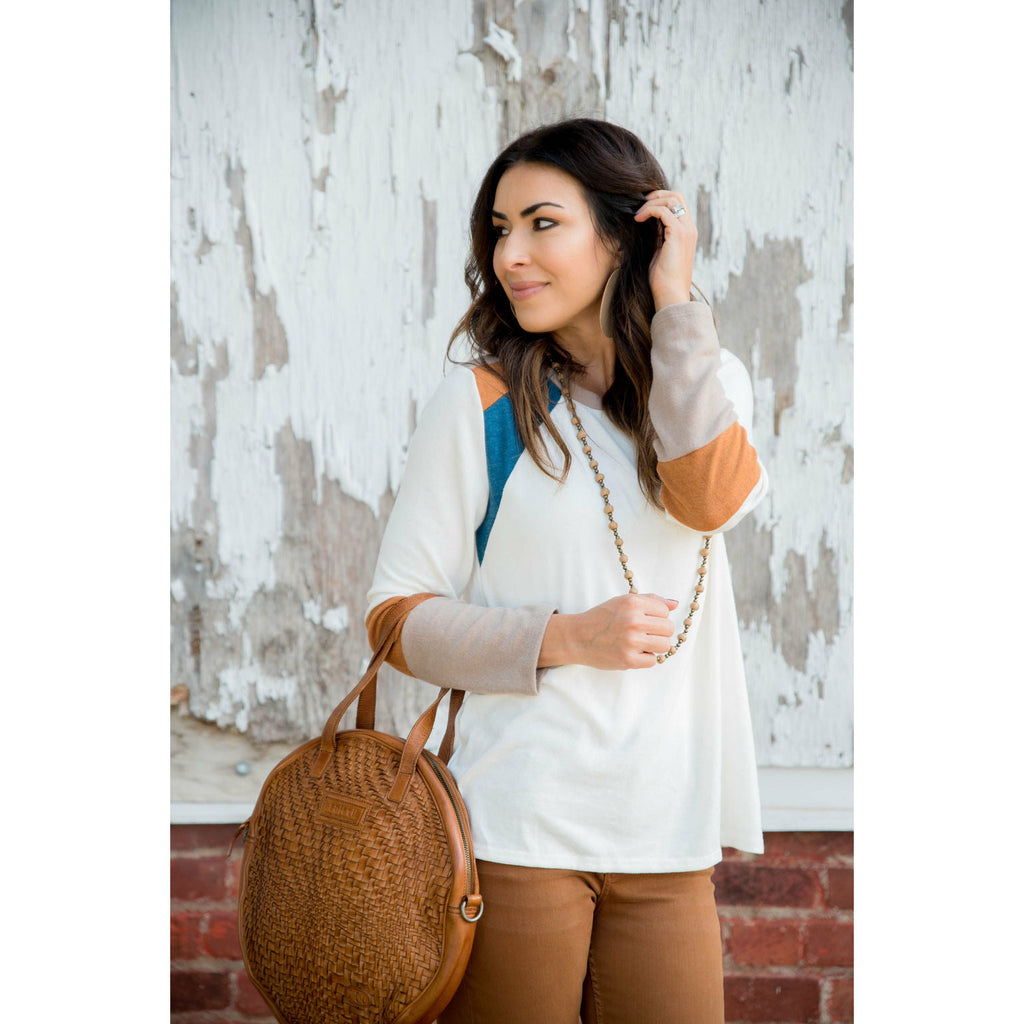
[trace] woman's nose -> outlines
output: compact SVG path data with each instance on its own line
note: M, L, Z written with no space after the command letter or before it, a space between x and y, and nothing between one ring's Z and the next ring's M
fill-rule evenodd
M524 235L514 230L504 237L499 258L503 269L510 270L529 264L530 260L528 247L525 243Z

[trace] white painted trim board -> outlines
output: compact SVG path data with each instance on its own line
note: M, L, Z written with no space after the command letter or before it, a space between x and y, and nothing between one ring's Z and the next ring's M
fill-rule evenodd
M786 831L853 831L853 769L792 768L760 767L758 772L762 806L763 829L767 832ZM253 803L171 802L171 824L236 824L246 819L252 811Z

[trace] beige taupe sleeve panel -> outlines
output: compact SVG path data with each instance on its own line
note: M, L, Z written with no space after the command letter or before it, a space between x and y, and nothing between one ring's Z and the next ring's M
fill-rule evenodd
M654 443L662 486L662 501L671 516L690 528L707 533L731 527L763 496L767 486L766 474L722 382L723 359L709 306L694 301L663 307L652 320L652 384L648 408L657 437Z
M485 607L456 600L438 597L418 605L408 616L402 634L404 655L411 675L430 683L480 693L537 695L539 684L546 670L537 668L541 646L549 619L557 610L553 604L517 608Z

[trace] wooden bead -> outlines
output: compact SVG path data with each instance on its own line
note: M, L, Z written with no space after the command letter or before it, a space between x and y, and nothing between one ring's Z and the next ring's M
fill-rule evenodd
M707 572L707 567L702 565L697 569L699 576L704 576Z
M603 498L608 498L610 494L609 489L605 487L601 487L600 492Z
M695 593L699 594L704 592L704 586L701 584L697 584L695 588Z
M584 444L583 449L584 453L589 456L593 450L589 444Z
M705 547L701 549L700 554L703 558L707 558L709 554L709 547Z
M609 521L609 527L613 532L617 531L618 525L615 521Z
M595 471L598 467L598 463L595 460L591 458L589 464L591 469Z
M621 548L623 543L624 543L623 539L620 537L616 537L614 542L618 548Z
M579 429L576 436L580 441L585 441L587 436L584 430ZM577 420L573 422L578 422Z
M603 473L597 473L595 476L596 481L600 484L603 484L605 478Z
M687 617L684 621L684 626L688 628L692 625L693 620L692 617Z
M690 610L696 612L699 608L699 603L695 601L690 604Z
M620 560L620 563L624 564L628 561L628 557L625 552L621 551L619 556Z
M606 503L604 509L605 515L612 516L614 512L614 507L610 503Z
M633 574L631 570L627 570L624 572L624 576L628 581L632 581L633 577ZM635 587L634 589L631 585L630 590L631 593L635 592Z

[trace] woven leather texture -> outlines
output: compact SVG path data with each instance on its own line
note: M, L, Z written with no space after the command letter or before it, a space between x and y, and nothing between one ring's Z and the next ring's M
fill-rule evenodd
M421 773L431 771L422 757L404 799L397 805L387 799L398 770L402 743L364 729L338 733L335 754L319 778L310 772L318 751L316 741L299 748L277 766L267 779L248 829L239 903L239 925L245 962L251 977L281 1021L291 1024L388 1024L399 1019L435 980L443 961L447 929L460 927L449 907L465 889L466 879L455 879L446 826L433 793ZM457 934L446 941L463 941Z

